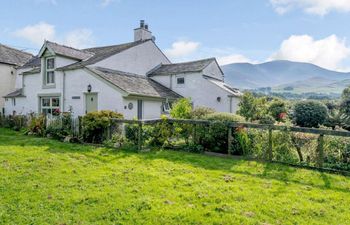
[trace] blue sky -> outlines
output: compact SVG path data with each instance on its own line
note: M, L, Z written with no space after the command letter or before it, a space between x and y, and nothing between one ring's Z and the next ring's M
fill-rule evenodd
M350 1L342 0L222 0L218 1L206 0L172 0L152 0L147 1L137 0L14 0L3 1L0 10L0 43L24 49L36 53L40 47L43 40L47 39L80 48L115 44L133 41L133 29L137 27L140 19L145 19L156 38L156 42L160 48L164 50L174 62L204 58L213 56L218 58L221 64L236 62L248 62L259 63L276 59L310 62L326 68L344 71L350 71L350 31L349 27L350 15Z

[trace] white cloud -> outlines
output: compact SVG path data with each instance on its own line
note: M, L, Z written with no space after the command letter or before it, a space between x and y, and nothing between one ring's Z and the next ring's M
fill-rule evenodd
M45 39L48 40L54 40L55 38L55 27L52 25L44 22L40 22L40 23L33 25L29 25L14 32L14 35L17 37L29 40L31 42L36 45L42 45Z
M171 48L165 50L166 55L167 55L171 58L178 58L187 56L197 51L200 45L200 43L199 42L185 41L178 41L173 43Z
M15 37L24 39L28 41L37 46L41 46L44 42L44 40L48 40L57 42L62 43L69 46L77 48L83 48L91 46L94 44L94 40L92 31L88 29L79 29L73 30L65 34L61 35L56 35L56 30L54 25L49 24L45 22L39 22L38 24L30 25L17 30L13 34Z
M101 0L101 5L102 7L106 7L112 3L116 1L120 2L119 1L121 0Z
M346 12L350 12L350 1L348 0L270 0L270 2L275 9L276 13L283 14L293 9L297 9L298 8L303 9L306 13L320 15L325 15L332 11Z
M279 50L271 56L269 60L288 60L302 62L309 62L328 69L341 70L343 61L350 56L350 48L346 44L345 39L339 39L336 35L332 35L323 39L318 40L314 40L312 36L306 35L294 35L283 41L281 45Z
M226 56L218 57L217 60L220 65L225 65L233 63L244 63L248 62L250 63L254 63L253 61L248 58L240 54L231 54Z
M90 47L94 45L94 39L92 31L88 29L76 29L76 30L69 32L64 38L63 43L69 46L72 46L78 48L85 48Z

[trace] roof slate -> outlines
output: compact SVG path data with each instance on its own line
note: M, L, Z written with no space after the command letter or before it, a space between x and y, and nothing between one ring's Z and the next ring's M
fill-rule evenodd
M40 67L41 63L41 59L37 56L34 56L22 66L19 67L19 69L29 68Z
M21 97L25 97L22 92L23 89L18 89L15 91L10 93L5 96L4 97L4 98L8 98Z
M93 55L92 53L84 50L81 50L70 47L52 42L48 41L46 41L46 44L48 48L52 50L56 54L65 56L76 59L81 60L87 59Z
M139 41L122 44L109 46L100 47L84 49L84 51L86 51L92 53L93 55L89 58L80 62L74 63L73 64L58 68L58 70L70 70L75 69L82 68L86 66L94 64L113 55L121 52L138 45L146 42L151 40L146 40L142 41Z
M41 68L40 67L36 67L31 70L24 72L23 71L23 75L34 74L40 73L41 72Z
M26 63L32 56L32 54L22 51L16 49L0 44L0 63L4 63L13 65L20 66Z
M88 69L126 92L131 95L146 96L150 97L165 98L170 98L172 99L181 98L182 96L173 91L166 87L145 76L128 73L120 71L112 70L104 68L96 67L88 67Z
M180 73L199 72L206 68L209 64L216 60L215 58L208 58L210 59L206 59L195 61L181 63L167 64L165 64L161 65L157 68L152 71L148 74L149 76L160 75L178 74Z
M209 76L204 75L202 76L210 82L218 86L230 94L230 96L234 96L237 97L242 96L242 93L238 90L240 89L234 88L230 86L224 82L215 78L213 78Z

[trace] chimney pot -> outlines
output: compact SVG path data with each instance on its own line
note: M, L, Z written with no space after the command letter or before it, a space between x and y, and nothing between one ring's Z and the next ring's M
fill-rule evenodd
M145 20L140 20L140 28L144 28L145 24Z
M145 24L145 29L148 30L148 24Z

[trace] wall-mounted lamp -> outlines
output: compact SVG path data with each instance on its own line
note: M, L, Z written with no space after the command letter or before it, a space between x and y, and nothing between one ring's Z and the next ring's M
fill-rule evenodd
M92 87L90 83L87 87L87 91L90 93L92 89Z
M217 97L217 101L220 102L221 101L221 97Z

